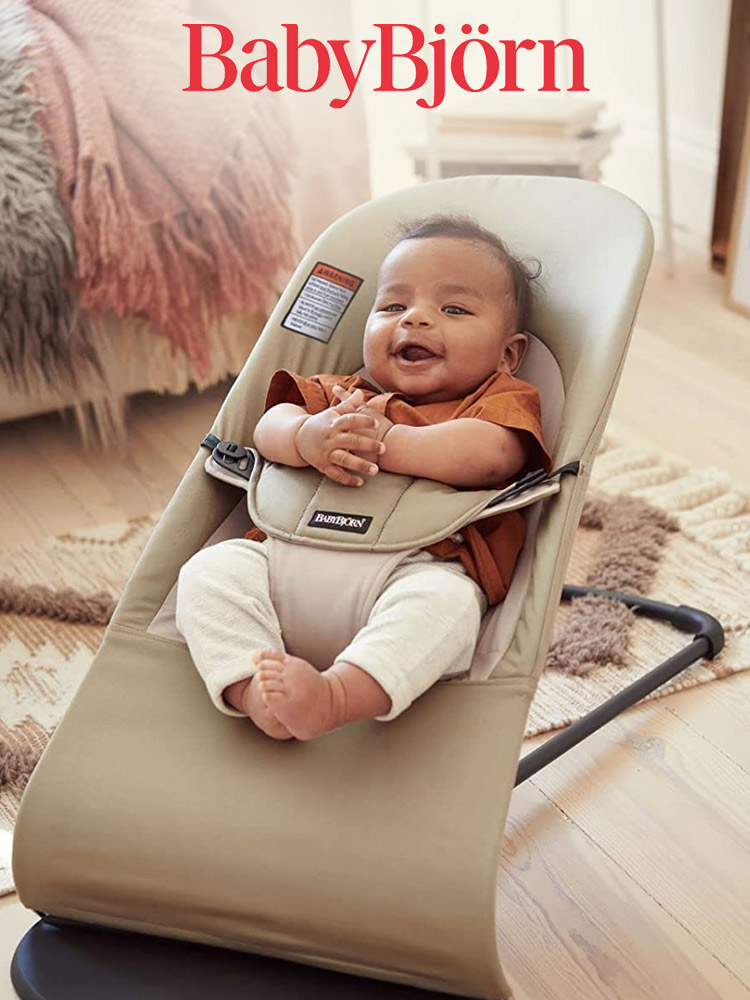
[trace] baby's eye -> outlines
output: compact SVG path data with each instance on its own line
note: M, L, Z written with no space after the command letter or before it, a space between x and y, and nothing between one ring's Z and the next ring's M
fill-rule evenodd
M397 303L390 303L380 307L380 311L393 312L399 311L403 311L405 307L401 304Z
M469 314L469 311L459 306L452 305L444 306L444 311L450 315L454 315Z

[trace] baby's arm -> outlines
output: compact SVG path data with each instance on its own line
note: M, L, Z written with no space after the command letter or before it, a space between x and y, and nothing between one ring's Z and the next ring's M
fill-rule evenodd
M301 458L295 444L296 434L309 415L305 408L291 403L279 403L271 408L261 417L256 426L253 437L255 447L267 460L281 464L299 467L307 466L308 462Z
M515 477L525 465L526 456L519 434L513 430L487 421L474 418L462 418L419 428L396 423L383 438L387 449L380 459L380 468L390 472L433 479L457 488L488 489Z

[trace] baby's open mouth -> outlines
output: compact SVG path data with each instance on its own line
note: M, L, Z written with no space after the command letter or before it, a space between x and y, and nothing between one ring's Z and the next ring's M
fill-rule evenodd
M397 356L407 361L411 362L424 360L441 357L439 355L425 347L413 343L402 348L397 352Z

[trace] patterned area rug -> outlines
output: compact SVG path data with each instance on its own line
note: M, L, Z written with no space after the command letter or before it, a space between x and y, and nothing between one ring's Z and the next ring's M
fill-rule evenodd
M750 497L732 488L727 476L715 469L695 470L666 455L633 449L606 438L593 469L589 491L567 576L567 582L641 593L670 604L693 605L718 617L726 631L726 647L716 659L696 664L650 697L658 697L747 669L750 659ZM29 775L91 663L116 600L156 522L156 515L118 524L84 530L0 553L0 895L13 890L8 853L19 800ZM560 606L547 663L527 722L527 737L567 725L682 647L689 637L664 624L640 618L610 599L584 598Z

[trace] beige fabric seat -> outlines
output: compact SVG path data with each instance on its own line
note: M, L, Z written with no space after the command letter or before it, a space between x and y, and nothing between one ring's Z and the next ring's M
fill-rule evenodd
M560 493L536 508L538 524L511 630L486 629L469 679L436 685L394 722L355 724L308 743L271 741L245 721L216 713L181 641L153 628L184 562L212 536L237 506L237 490L206 475L199 449L136 567L92 667L28 786L17 827L13 868L22 903L39 911L96 924L234 948L428 989L496 1000L510 996L497 952L496 917L502 922L502 899L495 901L498 854L528 709L543 662L593 458L611 406L652 252L652 230L644 213L625 196L598 184L566 178L493 176L464 178L421 185L360 206L326 230L302 261L211 428L220 439L250 443L273 370L356 372L362 367L362 334L379 262L392 243L396 221L440 211L469 212L504 238L516 254L538 256L545 270L529 327L558 361L565 395L554 458L556 466L580 458L581 475L563 479ZM282 326L310 272L319 262L364 280L327 342Z

